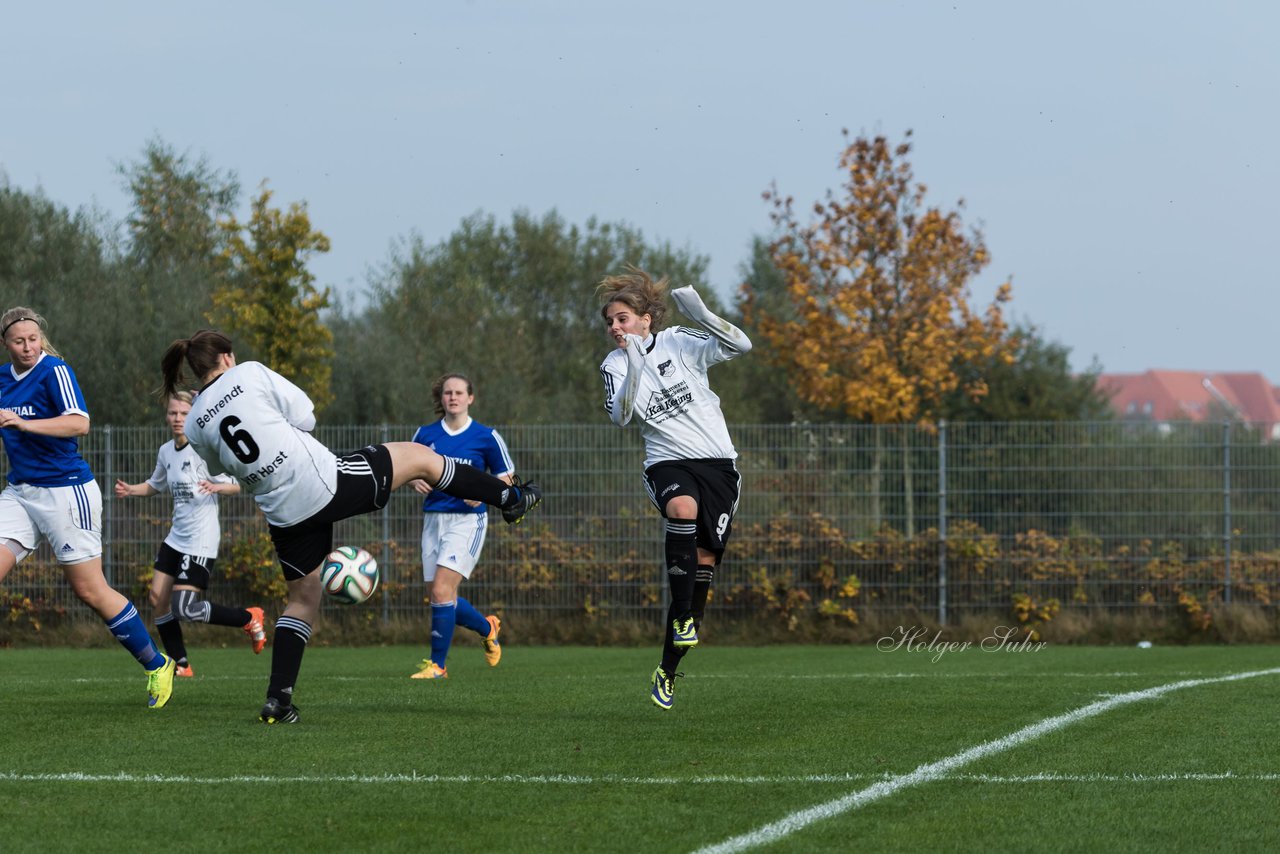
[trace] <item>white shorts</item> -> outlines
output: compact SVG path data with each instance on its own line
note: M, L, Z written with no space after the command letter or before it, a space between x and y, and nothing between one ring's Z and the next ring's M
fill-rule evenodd
M82 485L51 487L41 487L28 484L10 484L0 494L0 539L14 539L33 552L43 540L47 540L59 564L75 564L102 557L102 500L100 488L96 480Z
M443 513L429 512L424 514L422 543L423 579L428 583L434 579L437 567L442 566L457 572L465 578L469 578L475 567L484 544L487 528L488 513Z

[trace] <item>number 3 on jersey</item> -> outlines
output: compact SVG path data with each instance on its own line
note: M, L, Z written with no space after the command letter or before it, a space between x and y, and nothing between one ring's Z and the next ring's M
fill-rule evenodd
M248 431L243 429L239 430L234 429L242 423L240 418L233 416L228 416L219 424L219 433L224 442L231 450L238 460L246 464L255 462L260 454L260 448Z

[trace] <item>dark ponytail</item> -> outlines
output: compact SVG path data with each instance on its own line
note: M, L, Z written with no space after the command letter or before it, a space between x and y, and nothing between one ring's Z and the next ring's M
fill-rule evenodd
M217 368L220 355L233 353L232 340L222 333L212 330L201 330L188 339L176 339L166 350L161 361L161 367L163 379L162 394L167 400L180 390L184 382L183 369L184 361L193 374L192 380L202 383L206 382L209 375Z

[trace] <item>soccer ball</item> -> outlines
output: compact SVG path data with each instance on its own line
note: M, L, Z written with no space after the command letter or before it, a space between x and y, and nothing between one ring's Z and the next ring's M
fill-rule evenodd
M360 604L370 598L377 588L379 580L379 569L376 559L364 549L350 546L340 546L328 555L320 571L324 593L330 598L342 604Z

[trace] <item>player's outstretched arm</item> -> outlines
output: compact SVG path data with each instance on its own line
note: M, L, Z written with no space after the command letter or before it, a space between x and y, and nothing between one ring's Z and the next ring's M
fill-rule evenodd
M612 422L621 427L628 424L633 414L635 402L639 387L639 379L644 363L644 348L642 338L632 334L626 334L626 345L623 349L627 362L627 373L612 401L609 412Z
M710 311L692 285L688 285L671 291L671 295L683 314L703 327L736 355L741 355L750 351L753 344L743 331Z

